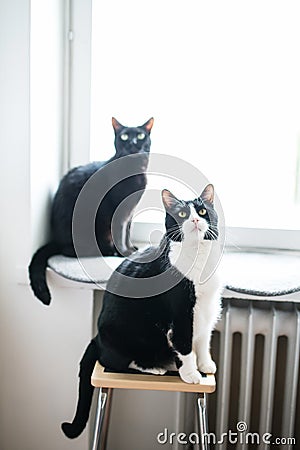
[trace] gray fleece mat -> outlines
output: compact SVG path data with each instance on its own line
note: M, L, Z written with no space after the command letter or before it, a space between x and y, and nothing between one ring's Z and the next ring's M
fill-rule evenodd
M292 252L265 253L249 252L234 252L226 252L223 256L220 269L225 287L229 290L239 293L266 297L279 296L294 293L300 291L300 259L299 254ZM78 259L58 255L50 258L48 264L50 268L60 275L71 280L87 283L97 283L102 284L106 282L113 271L124 259L120 257L84 258Z
M224 282L227 289L239 293L268 297L273 296L280 296L293 293L300 291L300 259L299 254L292 252L265 253L249 252L233 252L224 254L222 265Z

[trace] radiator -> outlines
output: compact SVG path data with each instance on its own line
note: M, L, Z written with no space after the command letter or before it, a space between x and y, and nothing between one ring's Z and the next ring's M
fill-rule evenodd
M300 348L300 304L252 300L224 300L223 316L212 337L212 354L218 366L217 377L217 392L209 397L209 419L210 431L221 441L220 436L230 430L236 432L238 423L243 422L246 429L244 433L257 433L260 440L240 439L237 444L231 444L226 440L211 447L221 449L265 449L275 447L261 441L266 432L272 434L271 440L281 437L284 444L281 448L300 448L300 393L299 370ZM283 438L294 438L298 444L293 446L293 441Z

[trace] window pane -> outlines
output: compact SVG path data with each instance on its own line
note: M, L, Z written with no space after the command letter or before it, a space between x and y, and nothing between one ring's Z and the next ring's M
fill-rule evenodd
M300 229L300 203L299 174L297 180L297 161L300 144L300 29L299 25L300 5L296 0L287 2L256 0L247 3L238 1L212 2L193 0L186 2L171 0L145 2L134 0L117 0L108 2L93 0L93 11L91 145L91 159L107 160L113 153L113 133L111 122L112 115L126 125L140 125L154 115L155 123L152 133L152 152L168 154L183 158L197 167L214 183L225 212L227 225L233 226Z

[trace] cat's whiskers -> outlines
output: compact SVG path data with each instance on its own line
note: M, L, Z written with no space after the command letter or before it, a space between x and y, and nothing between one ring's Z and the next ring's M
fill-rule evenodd
M168 228L168 233L163 237L169 238L167 237L172 238L174 236L178 236L182 235L182 230L177 226L179 225L173 225L173 226Z
M168 228L168 231L177 231L175 230L179 231L179 229L178 225L173 225L173 226Z
M218 236L218 235L215 231L210 228L206 231L206 234L214 240L216 240Z
M169 233L169 237L173 240L176 240L178 238L182 238L183 236L183 234L181 230L174 230L173 232Z

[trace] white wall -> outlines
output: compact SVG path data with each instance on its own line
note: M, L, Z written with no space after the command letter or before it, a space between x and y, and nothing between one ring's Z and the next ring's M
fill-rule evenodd
M31 0L30 23L30 183L31 189L30 193L31 199L31 241L33 250L46 240L49 229L49 207L52 196L56 189L62 170L64 154L64 53L66 38L64 0Z
M31 220L34 203L31 196L30 157L30 28L30 0L1 0L0 7L0 178L0 250L0 442L0 448L4 450L48 450L87 449L87 433L74 442L66 439L60 431L60 422L71 418L75 407L77 384L78 362L91 334L92 298L87 292L51 286L54 301L49 308L45 307L34 298L28 286L19 284L20 274L27 266L31 256L32 238ZM60 167L54 157L59 153L58 144L60 140L57 129L48 122L53 134L44 137L45 148L50 142L53 147L52 166ZM41 171L40 179L44 178L50 168L45 161L45 172ZM55 2L43 1L44 6ZM45 151L41 141L41 152ZM40 114L43 119L44 113L41 109ZM41 41L46 37L41 35Z
M45 240L46 207L54 186L60 175L63 136L62 119L63 97L59 98L62 88L63 45L65 20L62 0L0 0L0 92L0 262L0 450L86 450L88 446L88 431L75 441L67 440L60 430L60 423L73 417L77 394L78 363L91 335L93 307L91 292L51 285L53 303L47 308L34 298L26 280L25 273L33 250ZM155 393L133 393L125 391L116 393L112 416L113 422L109 439L110 449L160 448L155 441L156 434L168 425L173 431L176 419L177 402L179 398ZM43 18L39 24L35 15L31 15L30 5L38 9ZM32 36L39 40L40 46L30 45L30 20L32 25ZM49 82L45 83L47 73L51 75ZM41 64L30 66L30 60Z

